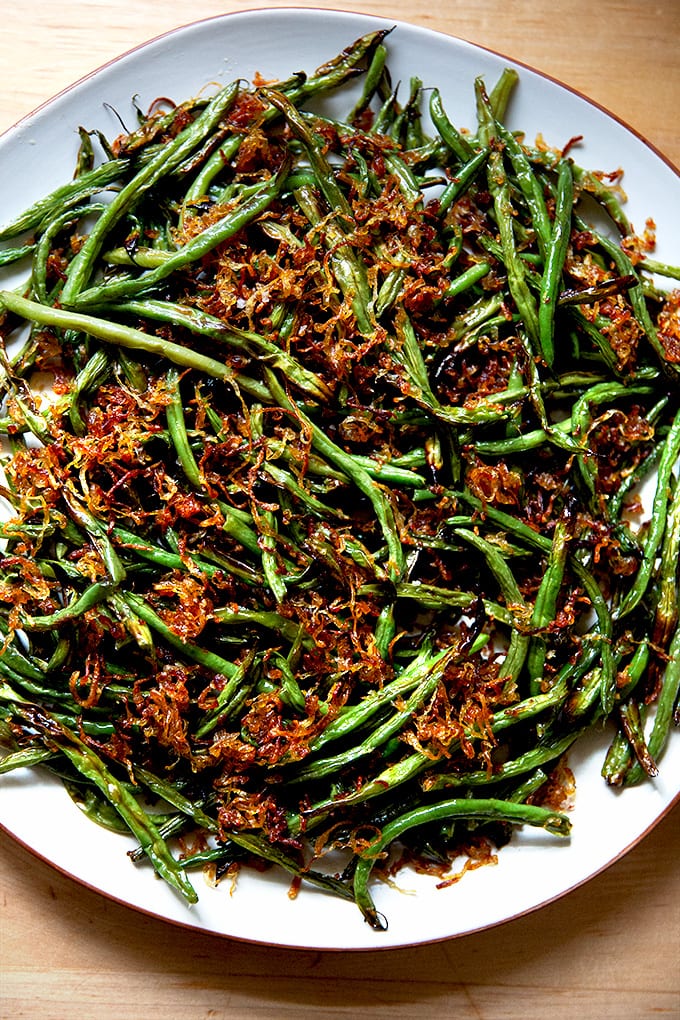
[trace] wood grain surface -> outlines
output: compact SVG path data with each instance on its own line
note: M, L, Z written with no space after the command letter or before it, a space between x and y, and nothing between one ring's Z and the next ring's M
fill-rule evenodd
M522 61L582 92L621 118L667 156L676 166L680 165L680 135L678 128L680 81L677 41L680 37L680 3L676 0L638 3L622 0L387 0L316 2L263 2L208 2L201 0L189 5L176 0L77 0L0 0L2 43L0 50L0 131L74 81L131 48L187 22L239 10L293 6L343 9L400 19L454 35Z
M356 954L318 953L251 946L174 927L108 901L59 874L0 831L0 1019L5 1020L101 1020L170 1020L324 1018L357 1016L459 1020L529 1020L555 1017L561 1020L643 1020L654 1017L680 1017L680 874L676 865L680 848L680 813L677 807L631 852L586 885L541 910L481 934L418 948ZM637 4L624 0L470 0L373 0L369 3L338 1L334 4L298 2L295 6L337 7L401 19L446 32L499 51L559 79L614 112L676 164L680 164L678 39L680 35L680 4L675 0ZM68 85L129 48L186 22L240 9L291 6L283 3L180 2L176 0L41 0L0 0L0 131Z

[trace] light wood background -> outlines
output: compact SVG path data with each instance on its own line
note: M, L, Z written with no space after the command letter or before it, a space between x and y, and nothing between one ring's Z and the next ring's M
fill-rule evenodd
M404 20L442 31L495 50L553 76L615 113L662 151L676 166L680 165L680 133L678 129L680 74L677 53L680 36L680 3L676 0L527 0L336 0L327 1L287 0L196 0L192 4L171 0L0 0L0 131L75 80L132 47L188 22L237 10L294 6L351 10Z
M172 927L109 902L52 870L0 831L0 1020L177 1020L265 1020L352 1017L464 1020L595 1020L643 1020L654 1017L680 1018L680 875L676 863L680 846L680 811L676 808L638 847L584 887L537 912L487 932L434 945L379 953L345 954L290 951L245 945ZM412 21L500 51L560 79L611 110L679 165L680 64L677 55L680 24L679 0L638 3L622 0L373 0L369 2L303 3L295 6L337 7ZM235 10L287 4L161 0L0 0L0 131L75 80L133 46L189 21Z

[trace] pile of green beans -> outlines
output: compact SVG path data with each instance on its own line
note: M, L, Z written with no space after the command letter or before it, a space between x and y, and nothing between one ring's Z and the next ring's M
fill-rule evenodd
M680 429L677 300L655 282L679 272L652 259L633 234L614 189L562 152L531 145L503 124L518 75L507 70L491 90L476 80L477 125L467 132L452 124L439 91L413 78L404 102L390 80L387 32L362 37L313 73L262 87L233 82L209 98L156 106L114 142L81 128L75 177L0 230L0 272L27 266L22 285L0 289L5 520L0 526L0 735L6 751L0 772L37 764L60 776L75 801L98 823L135 836L142 857L190 903L197 899L188 871L209 866L217 877L256 858L356 905L374 929L388 924L373 904L371 880L412 859L440 874L460 854L491 852L525 824L562 838L570 833L567 752L584 731L609 724L613 739L601 772L616 787L654 778L676 714L680 672L678 602ZM324 96L347 88L345 120L323 114ZM611 236L588 225L585 197L611 219ZM648 516L636 504L643 483L654 493ZM341 873L326 867L328 850L345 856ZM37 384L52 379L49 402Z

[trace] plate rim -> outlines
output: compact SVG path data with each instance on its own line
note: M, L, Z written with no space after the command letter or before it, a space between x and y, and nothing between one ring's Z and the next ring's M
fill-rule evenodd
M619 862L644 841L651 832L676 809L680 809L680 790L645 830L596 870L559 892L532 905L491 922L463 931L413 941L387 944L376 941L376 945L323 946L267 940L196 926L176 918L166 916L148 907L132 903L95 885L54 862L13 832L0 820L0 829L9 839L41 864L84 889L132 912L182 931L243 944L302 952L319 952L331 954L346 953L384 953L408 948L430 946L481 934L535 913L563 899L602 875Z
M227 12L193 20L148 38L104 62L43 101L0 134L0 144L10 144L15 133L64 97L85 86L103 72L149 48L213 23L224 23L237 18L249 18L293 13L304 16L344 16L369 23L404 27L411 31L444 39L467 48L472 52L482 52L509 62L556 86L597 110L640 142L679 178L680 172L673 162L653 143L618 115L580 91L552 75L500 51L453 34L397 18L387 18L382 15L337 8L304 7L291 5L277 8L258 7ZM533 913L563 898L609 869L643 841L655 827L675 809L680 801L680 788L645 828L596 869L563 889L537 902L492 921L463 931L412 940L369 945L349 945L323 946L252 937L195 925L167 915L147 906L137 904L102 888L55 862L10 829L0 817L0 829L14 842L36 859L69 880L90 891L135 912L182 929L249 944L306 951L329 952L381 952L413 946L430 945L483 932Z
M3 130L0 134L0 142L52 103L83 85L103 71L142 50L195 27L211 23L241 17L297 12L307 14L345 15L371 21L387 22L397 27L404 25L421 32L450 39L508 61L549 81L589 104L617 123L640 141L680 177L680 167L641 131L633 126L620 115L580 90L552 74L493 47L472 41L463 36L435 29L400 18L388 18L383 15L337 7L309 7L292 4L280 7L270 8L263 6L225 12L189 21L151 36L98 65L41 102Z

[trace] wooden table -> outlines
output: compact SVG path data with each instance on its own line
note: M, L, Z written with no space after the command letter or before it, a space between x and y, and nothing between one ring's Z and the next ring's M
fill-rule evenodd
M680 875L674 863L680 846L677 808L632 852L586 886L542 910L485 933L430 946L381 953L327 954L255 947L177 929L107 901L58 874L0 832L0 1017L7 1020L113 1017L117 1020L242 1017L252 1020L309 1017L440 1017L469 1020L547 1017L624 1020L680 1015ZM411 21L499 50L564 81L619 115L674 162L680 164L678 121L680 90L676 46L680 33L680 5L674 0L638 5L621 0L493 0L345 2L336 6ZM176 0L40 0L0 0L1 48L0 131L64 87L126 49L185 22L238 9L287 5L202 0L189 6ZM298 0L297 6L334 6Z

